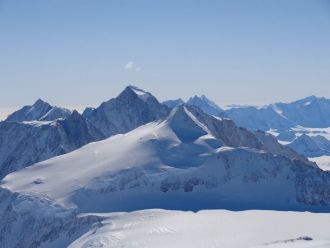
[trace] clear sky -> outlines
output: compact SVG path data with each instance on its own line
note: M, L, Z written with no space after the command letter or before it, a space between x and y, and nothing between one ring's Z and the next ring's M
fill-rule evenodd
M60 106L94 106L116 95L128 84L134 84L151 92L161 100L181 97L185 99L194 94L204 94L221 105L234 103L241 104L264 104L279 101L288 101L314 94L320 96L330 97L330 0L324 0L212 0L28 0L0 0L0 108L9 108L33 103L38 97Z

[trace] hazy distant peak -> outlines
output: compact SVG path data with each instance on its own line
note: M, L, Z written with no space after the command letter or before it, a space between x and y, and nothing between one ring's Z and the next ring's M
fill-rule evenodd
M169 100L162 102L162 104L167 106L168 107L172 109L180 105L185 104L185 102L180 98L173 100Z
M195 96L189 98L189 99L187 102L187 104L191 105L196 106L206 113L212 115L221 115L223 112L223 110L215 103L209 99L204 95L199 96L195 95Z
M36 100L32 106L51 106L49 103L39 98L39 99Z
M156 98L150 93L138 87L131 85L129 85L121 92L117 98L118 99L134 98L135 97L139 98L141 100L146 102L151 100L152 101L156 101L158 102Z

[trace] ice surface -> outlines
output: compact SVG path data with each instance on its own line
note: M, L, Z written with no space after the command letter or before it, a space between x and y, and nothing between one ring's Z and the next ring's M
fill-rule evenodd
M90 247L141 247L160 248L165 247L177 248L187 247L191 248L208 247L235 248L324 248L330 247L330 237L329 233L330 223L330 214L320 214L289 212L263 211L250 211L234 212L222 210L206 210L195 213L191 212L155 210L149 210L129 213L115 213L107 215L102 225L98 228L92 229L73 242L69 247L71 248ZM306 236L313 240L301 239Z

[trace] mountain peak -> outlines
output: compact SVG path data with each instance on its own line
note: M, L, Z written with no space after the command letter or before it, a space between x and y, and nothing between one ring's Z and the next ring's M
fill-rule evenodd
M200 98L203 100L205 100L210 101L203 93Z
M188 106L182 105L181 105L173 109L170 114L166 121L168 122L171 128L179 139L184 143L194 142L197 139L201 136L205 135L208 133L206 128L203 124L199 122L195 116L189 111Z
M173 109L178 106L185 104L185 102L180 98L173 100L168 100L161 103L164 105L165 105L170 108Z
M209 99L204 95L198 96L196 95L192 97L187 101L187 104L191 105L196 106L202 110L204 112L210 115L222 116L220 115L222 115L224 111L215 103Z
M324 97L314 96L316 95L310 95L312 96L308 96L305 98L301 100L317 100L324 99Z
M138 87L131 85L130 85L126 87L123 92L120 93L119 98L122 97L130 97L134 96L137 97L145 102L150 100L151 99L156 99L152 94Z
M35 100L35 102L32 106L36 107L41 106L52 106L50 104L39 98L39 100L38 98L36 102Z
M42 100L43 99L39 99L32 105L28 105L16 111L7 117L6 121L12 122L33 121L50 121L55 120L61 118L65 118L71 114L71 111L67 109L54 106L52 106L48 103Z
M77 110L73 110L71 114L69 115L69 119L70 117L75 118L82 118L82 116Z
M139 126L147 123L167 116L169 112L169 108L159 103L157 99L151 94L135 86L129 85L115 98L113 98L106 102L104 102L98 107L92 110L85 111L83 115L97 127L104 135L108 137L115 134L121 133L125 133Z
M320 97L313 95L309 96L308 96L302 99L294 101L294 102L288 104L299 105L307 106L313 103L317 103L318 102L327 99L324 97Z

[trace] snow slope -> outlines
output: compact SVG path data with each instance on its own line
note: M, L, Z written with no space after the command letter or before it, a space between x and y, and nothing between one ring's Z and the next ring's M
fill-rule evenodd
M330 214L318 214L303 212L290 212L260 211L256 210L250 211L234 212L223 210L206 210L195 213L191 212L156 210L146 210L128 213L117 213L102 215L105 218L100 226L91 229L69 245L70 248L105 247L156 248L168 247L175 248L187 247L191 248L210 247L233 248L330 248L330 236L329 232L330 224Z

